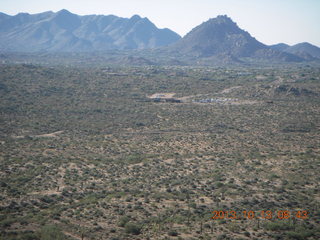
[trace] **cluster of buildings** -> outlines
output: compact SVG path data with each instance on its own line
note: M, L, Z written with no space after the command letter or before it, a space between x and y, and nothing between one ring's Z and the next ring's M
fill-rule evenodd
M156 93L148 97L148 100L151 101L155 102L174 103L191 102L186 100L185 98L183 102L183 98L178 98L172 97L176 94L172 93ZM195 99L191 101L194 103L219 103L232 102L237 101L237 99L231 98L224 98L218 97L220 98L213 98L199 99Z

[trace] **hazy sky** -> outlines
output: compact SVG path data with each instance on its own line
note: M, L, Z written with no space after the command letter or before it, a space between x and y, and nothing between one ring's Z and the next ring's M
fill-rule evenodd
M291 45L305 41L320 46L320 0L55 0L51 1L41 0L0 0L0 11L10 15L14 15L20 12L37 13L50 10L55 11L66 9L74 13L82 15L93 14L113 14L122 17L130 17L135 14L148 18L160 28L169 28L183 36L193 28L205 21L218 15L226 14L230 17L243 29L247 31L258 40L266 44L272 44L283 42Z

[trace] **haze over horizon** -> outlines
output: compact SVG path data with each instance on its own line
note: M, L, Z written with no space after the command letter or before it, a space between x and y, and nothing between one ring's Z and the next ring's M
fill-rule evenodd
M219 1L215 0L195 0L187 1L177 0L173 2L168 0L156 1L139 0L134 2L127 0L107 1L93 0L89 2L82 0L77 1L69 0L59 0L52 2L45 2L38 0L22 1L24 0L2 0L0 12L12 15L22 12L26 12L32 14L48 11L52 11L56 12L62 9L66 9L73 13L81 15L101 14L106 15L112 14L121 17L125 17L129 18L133 15L137 14L143 17L147 17L160 28L168 28L183 36L199 24L217 16L226 14L230 17L237 23L239 27L247 31L258 40L268 45L280 43L284 43L292 45L302 42L308 42L315 45L320 46L320 30L317 25L320 21L320 1L314 0L298 1L300 0L284 0L280 1L272 0L267 1L263 0L259 1L249 0L238 1L234 0Z

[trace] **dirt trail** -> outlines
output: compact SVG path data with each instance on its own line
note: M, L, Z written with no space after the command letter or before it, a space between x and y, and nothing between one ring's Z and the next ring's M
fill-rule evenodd
M78 240L83 240L81 239L85 240L87 238L81 238L81 237L69 232L64 231L63 233L68 236Z
M50 133L49 133L37 135L26 135L12 136L12 138L17 139L22 139L27 137L36 138L44 138L48 137L50 138L54 138L58 137L57 135L61 134L65 131L58 131Z
M56 131L56 132L44 134L39 135L35 135L32 137L57 137L57 135L62 133L65 131Z

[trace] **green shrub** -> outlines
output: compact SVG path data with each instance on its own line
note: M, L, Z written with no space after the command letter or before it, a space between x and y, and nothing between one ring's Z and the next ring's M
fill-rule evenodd
M178 236L179 234L176 230L172 230L168 232L168 235L171 236Z
M265 229L273 231L288 230L292 229L294 227L286 222L283 222L279 221L277 222L270 222L266 223L264 227L265 227Z
M313 236L313 232L309 230L305 230L301 231L292 231L286 232L286 236L290 239L294 239L301 240L306 239L312 236Z
M130 222L126 224L125 227L125 232L131 234L135 235L139 235L141 232L141 226L137 224L133 223L130 223Z
M120 227L124 227L130 220L130 218L126 216L122 216L124 217L121 217L118 223L119 228Z
M31 232L27 233L26 233L22 235L19 239L20 240L40 240L40 238L34 233L29 233Z
M217 240L221 240L226 239L227 235L226 234L222 234L218 236L217 239Z
M66 238L66 236L62 233L60 228L58 226L54 225L47 225L43 227L42 227L40 231L41 240L65 240Z

